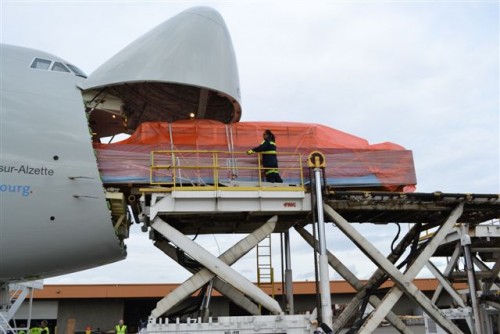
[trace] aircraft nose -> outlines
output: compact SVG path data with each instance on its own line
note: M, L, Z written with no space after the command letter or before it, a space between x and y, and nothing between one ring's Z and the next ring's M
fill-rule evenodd
M182 119L199 118L212 119L227 123L239 121L241 115L239 77L234 49L228 29L221 15L215 10L209 7L194 7L178 14L140 37L122 50L97 69L80 86L86 93L109 94L122 100L123 104L122 113L127 119L128 130L132 131L141 123L147 121L174 121Z

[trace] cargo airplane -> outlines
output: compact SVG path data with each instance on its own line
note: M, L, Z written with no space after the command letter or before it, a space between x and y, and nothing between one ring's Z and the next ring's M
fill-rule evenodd
M138 186L149 184L149 153L161 144L170 148L180 146L190 149L218 147L233 150L246 150L258 141L263 129L270 127L278 134L280 150L308 153L317 148L336 154L332 174L343 178L328 180L335 184L373 188L383 185L385 190L411 190L416 182L411 152L395 144L389 143L370 145L363 139L317 124L239 122L241 115L240 86L235 54L229 32L221 15L209 7L194 7L178 14L131 43L87 77L80 69L64 59L42 51L10 45L1 45L0 184L0 284L5 290L8 283L58 276L118 261L125 258L128 227L141 213L135 202ZM101 144L101 140L121 133L132 135L128 141L107 145ZM116 207L117 195L134 204L128 207Z

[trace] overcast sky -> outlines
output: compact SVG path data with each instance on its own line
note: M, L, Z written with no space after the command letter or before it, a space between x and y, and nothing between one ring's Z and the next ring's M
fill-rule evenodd
M371 143L391 141L413 151L419 192L500 193L499 124L499 5L497 1L387 1L381 2L281 1L221 2L157 1L85 1L1 1L1 42L39 49L64 58L89 74L124 47L155 26L188 8L199 5L209 5L221 13L231 34L239 67L243 112L242 121L291 121L319 123L365 138ZM191 275L155 248L137 225L128 241L128 260L80 273L45 280L45 283L162 283L181 282ZM327 227L328 248L347 263L360 278L368 278L375 267L330 223ZM294 280L314 279L311 250L296 234L292 234ZM362 226L363 233L386 253L396 230L394 226L384 227ZM235 242L238 236L215 235L202 237L196 240L218 255ZM254 252L233 266L252 281L256 281ZM274 265L279 278L279 236L273 236ZM331 278L339 278L332 271Z

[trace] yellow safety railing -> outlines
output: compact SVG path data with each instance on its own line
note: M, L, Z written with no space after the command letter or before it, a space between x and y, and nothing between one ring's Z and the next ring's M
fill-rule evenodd
M279 172L284 183L272 183L265 182L265 172L266 168L262 167L261 160L262 154L248 155L244 152L205 150L160 150L151 152L150 179L151 185L168 187L174 190L217 190L221 188L225 190L253 190L257 189L274 190L295 190L300 191L304 190L303 164L301 155L297 153L280 152L277 154L279 162Z

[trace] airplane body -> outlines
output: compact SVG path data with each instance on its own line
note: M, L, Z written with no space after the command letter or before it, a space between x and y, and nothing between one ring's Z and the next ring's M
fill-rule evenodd
M125 215L114 218L98 168L97 158L92 144L103 137L124 133L132 133L139 124L148 120L172 121L189 118L192 113L199 118L216 119L227 123L239 120L241 113L239 80L234 51L228 30L220 14L211 8L195 7L177 15L138 39L101 66L88 78L77 67L58 57L42 51L10 45L1 45L0 178L0 288L8 283L58 276L122 260L126 255L126 248L123 241L128 235L127 229L130 222ZM118 225L124 226L126 230L119 233Z
M0 282L26 280L60 275L123 259L125 255L124 247L114 232L90 138L82 97L77 85L82 82L81 72L73 72L66 61L50 54L30 49L6 45L1 45L2 62L0 155Z

